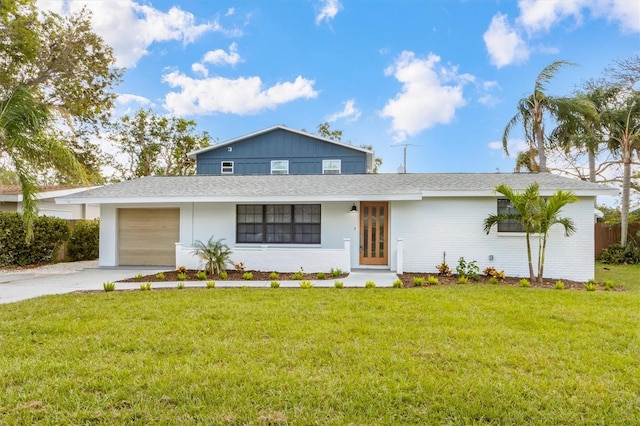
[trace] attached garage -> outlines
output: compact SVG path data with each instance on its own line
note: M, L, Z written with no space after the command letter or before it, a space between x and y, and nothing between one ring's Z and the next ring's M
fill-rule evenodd
M179 241L180 209L176 208L148 209L124 208L118 210L118 265L175 265L175 243Z

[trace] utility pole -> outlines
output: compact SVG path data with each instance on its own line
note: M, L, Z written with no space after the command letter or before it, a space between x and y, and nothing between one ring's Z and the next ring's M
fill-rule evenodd
M418 146L420 145L412 144L395 144L390 146L395 147L402 146L403 148L403 174L407 174L407 147L410 146Z

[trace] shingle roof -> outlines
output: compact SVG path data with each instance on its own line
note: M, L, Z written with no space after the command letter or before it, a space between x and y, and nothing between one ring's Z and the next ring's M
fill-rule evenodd
M147 177L97 188L59 199L63 202L86 200L105 203L128 202L156 202L215 201L275 199L311 199L324 200L339 199L360 200L387 199L391 200L412 199L433 196L493 196L495 187L503 182L516 190L522 190L534 181L539 183L541 194L550 193L558 189L570 190L579 195L617 195L616 189L547 173L541 174L509 174L491 173L487 174L373 174L329 175L278 175Z

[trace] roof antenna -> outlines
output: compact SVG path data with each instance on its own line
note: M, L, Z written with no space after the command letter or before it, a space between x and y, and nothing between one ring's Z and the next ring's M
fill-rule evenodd
M403 159L404 157L403 164L403 171L402 173L406 174L407 172L407 147L410 146L419 146L421 145L411 144L394 144L390 146L393 147L397 147L402 146L403 148Z

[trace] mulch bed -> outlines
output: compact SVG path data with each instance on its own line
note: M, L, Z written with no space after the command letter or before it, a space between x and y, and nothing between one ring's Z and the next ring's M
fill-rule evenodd
M154 282L165 281L172 282L205 281L196 277L198 270L186 270L187 279L178 279L179 272L175 270L162 272L165 276L163 280L156 278L156 275L149 275L138 278L132 278L120 280L119 282ZM253 279L249 281L271 281L270 276L271 272L257 271L246 271L226 270L228 275L226 280L231 281L243 281L243 274L246 272L253 274ZM336 280L347 277L349 274L343 273L334 277L327 272L324 279L318 278L317 273L305 273L302 280ZM301 280L292 278L294 273L278 273L277 281L296 280ZM206 277L206 280L223 280L217 275Z

